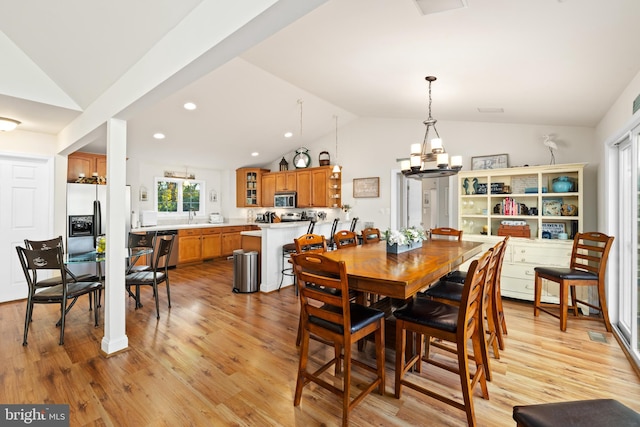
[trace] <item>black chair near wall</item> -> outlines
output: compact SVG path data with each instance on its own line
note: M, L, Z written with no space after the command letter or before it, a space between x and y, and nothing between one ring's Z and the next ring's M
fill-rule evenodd
M27 249L38 250L45 250L60 247L64 254L64 248L62 235L55 238L44 240L36 240L24 239L25 247ZM38 280L37 275L37 270L33 270L34 281L36 288L40 288L58 285L58 284L62 283L62 277L59 275L55 275L46 279ZM68 281L91 280L97 280L96 276L87 274L78 276L74 274L65 266Z
M128 263L126 273L127 274L134 272L147 271L151 270L151 263L138 263L140 257L133 256L132 254L139 250L149 249L153 250L157 235L157 232L153 232L130 232L128 236L128 244L127 246L129 254Z
M59 344L64 345L64 338L66 314L75 304L78 298L83 295L88 295L93 298L94 307L98 306L98 293L102 288L102 283L98 281L68 281L67 272L64 265L64 254L61 246L57 246L50 249L28 249L17 246L16 249L29 289L28 291L23 340L24 347L28 344L27 339L30 323L32 323L34 304L60 304L60 333ZM37 272L53 271L60 280L60 284L44 287L36 287L36 281ZM99 311L97 307L94 311L95 326L98 327L99 317Z
M168 302L168 307L171 308L170 287L170 283L168 269L169 265L168 261L173 247L173 242L176 236L166 236L170 238L157 239L157 243L154 252L151 270L130 273L125 276L125 287L131 296L131 287L135 287L136 309L142 307L140 300L140 286L148 286L152 287L155 301L157 318L160 319L159 310L159 302L158 285L165 282Z
M339 218L335 218L333 221L329 237L329 240L327 244L329 250L331 250L335 249L334 234L336 233L339 220Z

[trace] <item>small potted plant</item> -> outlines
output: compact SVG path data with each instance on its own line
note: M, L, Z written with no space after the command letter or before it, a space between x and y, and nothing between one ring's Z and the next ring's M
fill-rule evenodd
M422 242L427 239L426 233L421 229L414 227L410 227L408 228L403 228L399 230L393 230L387 229L384 233L384 238L387 243L387 252L392 253L402 253L422 246Z

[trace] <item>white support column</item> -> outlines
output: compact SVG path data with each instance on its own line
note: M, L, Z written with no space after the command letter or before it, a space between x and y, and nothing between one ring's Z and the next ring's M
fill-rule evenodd
M125 217L126 201L126 137L126 121L112 118L107 121L107 207L103 210L106 224L106 243L104 319L104 335L101 346L102 351L108 355L128 348L128 340L125 329L126 324L125 311L126 300L124 283L126 250L125 229Z

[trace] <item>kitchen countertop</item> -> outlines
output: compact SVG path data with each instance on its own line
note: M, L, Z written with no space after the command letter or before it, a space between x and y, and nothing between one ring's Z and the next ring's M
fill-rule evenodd
M174 230L198 228L226 227L231 226L259 225L260 224L251 223L241 219L234 220L233 218L225 221L222 223L217 223L199 222L190 224L182 223L173 223L161 224L154 226L150 226L134 228L130 231L135 232L158 231Z

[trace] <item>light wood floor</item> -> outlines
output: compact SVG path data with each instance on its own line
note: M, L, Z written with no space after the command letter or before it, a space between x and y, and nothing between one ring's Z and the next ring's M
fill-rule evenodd
M143 308L135 311L132 299L127 302L127 330L130 350L109 358L99 355L102 328L94 329L86 298L69 312L64 346L58 346L57 312L54 306L36 306L27 348L22 346L22 338L25 301L0 304L0 328L2 347L0 358L1 402L7 404L30 403L70 403L71 426L331 426L341 424L341 405L336 396L314 386L305 387L300 408L292 406L298 357L295 342L299 306L292 288L269 294L232 294L232 262L224 260L171 270L173 308L167 310L165 289L161 290L161 319L157 321L150 289L143 290ZM493 381L489 383L490 400L483 400L477 390L474 398L478 423L482 426L516 426L511 414L513 405L597 398L615 398L640 413L640 382L613 336L607 333L601 323L569 321L568 332L560 333L557 320L547 315L534 319L530 305L508 301L506 307L509 336L500 360L492 359ZM393 398L393 351L387 351L387 384L385 396L372 394L351 412L351 426L460 426L466 424L463 412L405 388L401 400ZM457 377L433 372L432 367L425 372L431 384L442 384L458 397L459 383ZM312 361L317 362L331 353L312 341ZM607 343L592 342L587 334L590 330L606 334ZM367 359L373 357L373 345L368 345L360 357ZM358 388L360 375L356 372L353 386Z

